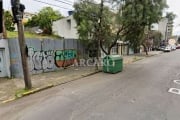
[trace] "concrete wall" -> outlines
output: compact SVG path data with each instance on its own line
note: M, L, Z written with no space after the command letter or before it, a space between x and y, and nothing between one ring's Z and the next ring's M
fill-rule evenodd
M34 39L27 39L26 42L28 50L27 53L29 66L29 70L32 74L36 74L45 72L54 71L62 68L66 66L72 65L74 63L74 59L76 59L77 55L77 48L78 50L77 40L72 39L60 40L54 40L46 39L42 40ZM18 44L18 40L16 39L10 39L9 42L9 46L11 62L11 71L13 76L16 77L23 77L22 67L21 63L20 50Z
M2 62L1 67L2 67L1 69L2 75L0 72L0 77L10 77L11 76L10 71L10 61L9 52L8 45L8 41L3 39L0 39L0 50L2 59L1 57L1 64Z
M77 25L75 20L72 15L67 17L54 22L53 23L52 30L53 28L53 33L60 36L65 38L66 39L78 39L78 33L76 27Z

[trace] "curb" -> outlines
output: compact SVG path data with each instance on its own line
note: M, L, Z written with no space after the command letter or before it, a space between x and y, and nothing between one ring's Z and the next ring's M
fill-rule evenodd
M53 84L53 87L65 84L71 82L78 80L82 78L84 78L98 73L102 71L94 71L96 72L85 74L87 75L81 75L81 77L76 78L69 81L64 82L55 84Z
M36 88L33 90L31 90L27 92L25 92L21 94L17 94L16 97L11 98L7 100L2 101L2 103L6 103L11 102L17 99L30 95L41 91L49 88L51 88L55 85L49 84L51 85L48 85L44 87L40 88Z
M16 97L11 98L3 101L0 103L3 104L8 103L21 98L32 94L37 93L50 88L61 85L74 81L78 80L78 79L87 77L98 73L102 71L96 71L88 74L82 75L81 76L81 77L74 79L73 79L69 81L56 84L50 84L46 86L40 88L36 88L27 92L25 92L21 94L17 94Z

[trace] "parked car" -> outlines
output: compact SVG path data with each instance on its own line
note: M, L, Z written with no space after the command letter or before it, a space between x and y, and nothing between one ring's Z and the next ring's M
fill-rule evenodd
M180 46L176 46L176 49L180 49Z
M159 49L160 51L164 51L164 50L166 46L160 46Z
M170 52L172 50L171 45L170 47L169 45L165 47L164 52Z
M176 50L176 45L171 45L171 49L174 50Z

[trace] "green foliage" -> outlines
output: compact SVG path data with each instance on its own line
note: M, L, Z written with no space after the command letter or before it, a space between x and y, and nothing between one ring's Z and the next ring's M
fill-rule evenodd
M166 15L166 19L167 17L168 21L172 21L173 24L173 20L176 18L176 14L175 14L172 12L167 12Z
M79 39L83 41L85 41L85 43L90 42L90 43L94 40L97 40L96 35L97 34L95 34L98 28L96 27L98 27L99 13L99 5L97 4L95 4L95 2L91 0L81 0L80 2L75 4L74 7L76 11L74 15L74 17L78 25L77 28L79 35ZM91 39L92 41L90 41Z
M119 21L118 20L116 21L116 14L111 11L109 7L105 6L104 3L98 4L92 0L80 0L79 2L74 5L75 11L74 17L77 23L77 28L79 35L79 39L88 45L89 45L90 43L91 49L93 45L96 50L97 50L99 41L100 41L100 45L102 49L105 54L110 54L110 51L111 49L114 45L114 41L117 41L119 34L117 35L118 28L115 22L119 25ZM104 51L106 50L102 47L104 47L108 48L108 51Z
M11 11L6 11L4 12L5 26L6 30L10 31L14 31L15 30L13 20L13 18L10 12Z
M35 34L25 31L24 34L26 38L36 38L41 39L45 38L56 39L61 38L61 37L54 35L41 35ZM15 32L11 31L7 31L7 34L8 38L17 38L18 36L18 32L13 31Z
M129 41L134 49L138 49L141 44L144 44L147 35L145 34L149 34L150 28L153 23L157 23L161 20L162 16L163 9L167 7L167 6L163 0L115 0L109 1L101 0L101 3L99 4L92 0L79 0L74 6L76 13L75 11L74 17L78 25L77 27L79 35L80 40L84 41L88 44L90 42L96 44L100 41L100 46L104 53L109 54L111 49L114 45L116 45L117 40L122 40ZM109 50L107 51L102 47L105 47ZM113 8L113 10L110 9ZM97 49L97 44L96 47Z
M153 38L154 42L153 45L154 43L154 47L159 47L160 45L161 39L162 41L162 36L161 32L156 31L152 31L151 34L151 36L149 37Z
M154 1L150 0L126 0L126 2L124 4L124 8L122 17L124 17L123 25L124 24L128 24L129 26L128 31L132 29L133 29L133 31L130 35L126 36L125 40L128 40L134 48L135 49L139 47L140 45L145 43L146 39L150 39L148 37L148 35L150 32L151 25L154 23L158 23L161 20L162 16L163 9L167 7L163 0L158 0ZM125 19L126 17L126 21Z
M38 18L39 20L38 15L34 15L31 19L31 20L28 21L25 25L25 27L35 27L39 25L38 20Z
M46 34L52 34L52 22L62 18L64 17L57 11L55 11L50 7L44 7L37 15L33 16L31 20L24 26L28 27L32 27L39 26L42 30L43 28L43 32Z

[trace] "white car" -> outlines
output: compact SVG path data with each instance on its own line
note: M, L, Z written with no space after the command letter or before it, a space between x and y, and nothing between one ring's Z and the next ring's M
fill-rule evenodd
M172 50L171 46L166 46L164 50L166 52L170 52Z
M176 50L176 45L171 45L172 50Z

